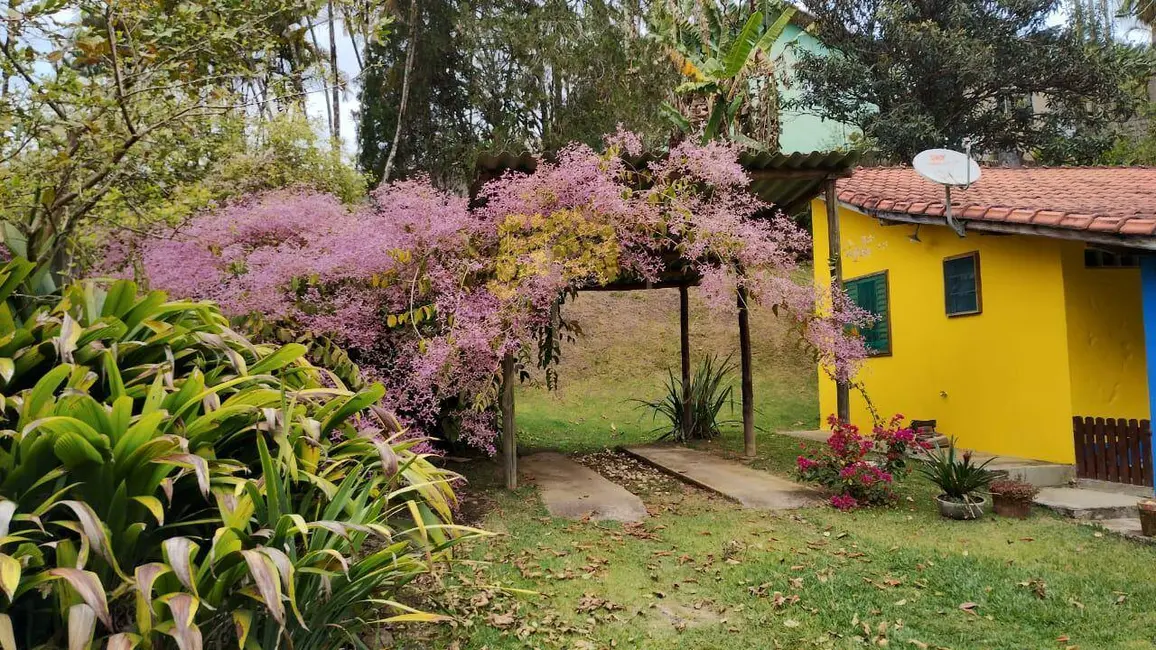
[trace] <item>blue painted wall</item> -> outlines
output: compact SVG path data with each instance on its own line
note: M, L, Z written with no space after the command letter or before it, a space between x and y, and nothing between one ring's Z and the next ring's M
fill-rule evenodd
M1151 401L1150 412L1156 416L1156 256L1147 256L1141 257L1141 284L1143 317L1145 336L1145 345L1148 373L1149 397ZM1156 467L1156 444L1153 444L1153 460Z
M781 147L784 152L805 152L843 148L849 146L851 135L857 133L856 127L822 119L818 115L797 109L784 109L781 114L782 132L780 139ZM823 44L796 24L792 23L784 31L772 50L780 68L780 95L783 106L800 96L799 85L793 78L792 67L798 57L797 50L820 53L827 51Z

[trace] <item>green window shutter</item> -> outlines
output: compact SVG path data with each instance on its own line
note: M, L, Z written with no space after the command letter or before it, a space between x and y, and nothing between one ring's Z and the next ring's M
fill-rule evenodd
M890 333L888 283L886 274L876 274L845 281L845 290L853 302L862 309L876 316L876 320L872 325L861 328L860 332L869 351L874 354L890 354Z
M944 275L945 309L947 315L951 316L981 313L981 304L979 274L979 260L978 253L972 253L962 256L949 258L944 261Z

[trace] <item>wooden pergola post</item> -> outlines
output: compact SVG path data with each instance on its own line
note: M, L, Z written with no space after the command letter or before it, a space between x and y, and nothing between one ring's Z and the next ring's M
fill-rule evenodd
M506 488L512 490L517 489L517 465L515 403L514 399L515 361L513 355L509 353L502 359L502 382L500 404L503 419L502 438L503 465Z
M682 431L685 439L689 440L691 433L691 419L692 415L691 402L691 370L689 332L689 294L687 285L679 285L680 301L680 342L682 389Z
M744 442L744 455L748 457L754 457L756 453L756 444L754 424L752 357L747 292L745 287L740 286L738 290L738 316L740 347L742 411Z
M840 228L838 214L838 203L835 178L830 178L825 181L825 197L829 246L829 263L833 290L843 290L843 284ZM845 381L837 381L837 418L842 422L846 423L850 422L849 398L849 384Z

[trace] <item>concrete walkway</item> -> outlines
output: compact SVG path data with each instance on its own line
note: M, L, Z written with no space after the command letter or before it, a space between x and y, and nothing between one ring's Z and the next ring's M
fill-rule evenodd
M1084 520L1109 520L1129 518L1137 518L1138 526L1138 514L1135 505L1143 498L1134 495L1077 488L1055 487L1041 488L1035 500L1036 504L1050 509L1064 516Z
M549 513L554 516L580 520L588 515L595 520L611 520L627 522L642 521L648 514L640 498L594 471L571 460L559 453L543 452L519 459L520 471L534 482Z
M819 505L823 499L822 493L806 486L703 452L677 446L640 446L624 448L625 452L670 474L735 501L747 508L762 510L792 509Z

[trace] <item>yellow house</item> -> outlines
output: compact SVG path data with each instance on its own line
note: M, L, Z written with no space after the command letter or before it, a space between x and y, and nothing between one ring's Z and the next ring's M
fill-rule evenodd
M869 430L873 421L867 400L881 417L900 412L910 419L936 420L938 432L957 438L960 446L994 454L1076 465L1081 476L1152 486L1150 361L1156 360L1156 261L1156 187L1156 168L989 168L971 188L952 190L952 223L944 214L944 188L920 177L912 168L895 168L860 169L838 184L835 215L820 198L813 202L815 280L824 286L840 264L844 288L859 305L877 314L878 322L862 332L871 352L849 390L850 420ZM837 412L837 387L826 371L820 368L820 407L824 416ZM831 248L831 231L838 233L837 247Z

